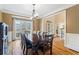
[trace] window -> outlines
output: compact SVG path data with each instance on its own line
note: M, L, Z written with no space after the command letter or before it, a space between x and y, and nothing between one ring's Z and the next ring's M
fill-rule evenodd
M47 32L50 33L48 34L53 33L53 25L51 21L47 21Z
M20 37L21 33L25 32L28 36L28 39L32 40L32 21L21 20L19 19L14 19L14 39L21 39L21 35Z

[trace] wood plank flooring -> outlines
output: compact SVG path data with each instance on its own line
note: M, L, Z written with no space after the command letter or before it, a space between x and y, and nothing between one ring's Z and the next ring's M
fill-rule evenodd
M53 45L52 52L53 50L53 55L79 55L79 52L77 52L68 48L64 47L64 40L59 37L55 37L57 38L54 38L53 44L52 47ZM9 54L18 55L23 55L22 52L20 42L20 40L18 40L8 43L10 44L9 47L9 51L10 49Z
M54 38L53 44L53 48L52 48L54 56L55 55L79 55L79 52L77 52L68 48L64 47L64 40L59 37L55 37L57 38Z

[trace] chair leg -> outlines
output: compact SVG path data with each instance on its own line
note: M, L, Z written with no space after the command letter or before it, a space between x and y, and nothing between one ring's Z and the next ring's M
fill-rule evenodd
M25 48L26 52L26 56L28 54L28 50L29 49Z
M33 51L33 55L38 55L38 51Z
M23 49L23 44L21 42L21 49Z
M23 53L25 56L25 46L23 46Z
M50 49L50 55L52 55L52 49Z
M24 52L25 50L23 46L23 48L23 54L24 56Z
M35 51L36 55L38 55L38 51Z
M45 55L45 49L43 47L43 55Z

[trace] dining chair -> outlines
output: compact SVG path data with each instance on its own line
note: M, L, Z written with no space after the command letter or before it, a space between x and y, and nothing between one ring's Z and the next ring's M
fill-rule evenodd
M26 55L28 54L28 49L32 49L32 42L24 35L26 34L22 34L21 37L23 38L21 40L23 48L23 54L27 54Z

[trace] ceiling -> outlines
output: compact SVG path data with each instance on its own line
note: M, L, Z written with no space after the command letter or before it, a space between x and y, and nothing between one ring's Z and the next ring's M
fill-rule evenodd
M3 12L8 12L8 13L20 15L29 17L30 16L32 15L32 11L33 7L32 4L0 4L0 10L5 11ZM72 4L36 4L35 9L36 7L36 11L40 17L43 17L51 13L58 12L56 11L62 10L66 8L68 8L74 5Z

